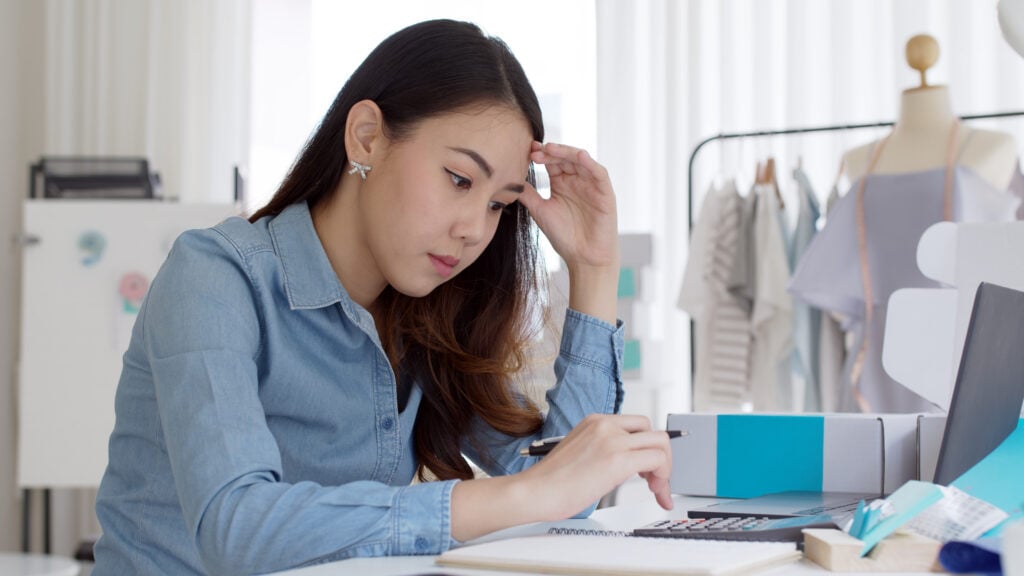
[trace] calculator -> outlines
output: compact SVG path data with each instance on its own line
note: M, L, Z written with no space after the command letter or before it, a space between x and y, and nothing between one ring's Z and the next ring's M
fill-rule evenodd
M782 518L746 517L688 518L678 520L661 520L633 530L633 536L702 539L785 542L802 542L803 538L802 530L810 528L838 528L833 518L825 515Z

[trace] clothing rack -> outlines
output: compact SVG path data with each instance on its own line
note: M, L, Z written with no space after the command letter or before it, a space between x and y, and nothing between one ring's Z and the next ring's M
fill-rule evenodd
M889 127L894 125L894 121L857 124L831 125L826 126L743 132L722 133L706 138L697 144L690 155L688 169L688 230L692 230L694 221L693 210L694 188L694 169L697 156L706 145L716 141L744 138L751 138L826 132L837 132L871 128ZM974 120L993 119L1024 116L1024 111L1009 111L985 114L962 116L962 120Z
M687 197L688 217L688 234L692 231L694 223L693 205L694 201L694 169L697 158L701 150L707 145L713 142L744 138L755 138L827 132L839 132L873 128L881 128L893 126L895 121L855 124L846 124L758 131L722 133L704 139L695 146L689 158L688 171ZM1008 111L983 114L962 116L961 120L974 120L997 119L1015 117L1024 117L1024 111ZM694 361L696 351L695 338L695 326L691 319L690 326L690 355L691 399L694 391L694 381L696 365Z

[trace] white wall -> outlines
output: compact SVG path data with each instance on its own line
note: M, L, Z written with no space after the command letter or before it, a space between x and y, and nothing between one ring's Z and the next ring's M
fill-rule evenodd
M246 165L248 145L249 0L175 0L0 0L0 552L21 549L21 506L15 481L16 379L14 362L18 352L19 317L19 254L10 241L20 226L21 200L27 193L29 165L44 155L136 155L150 157L153 168L162 174L166 194L191 202L230 200L232 189L232 165ZM93 511L93 491L62 491L53 494L53 552L71 555L80 539L98 531ZM32 525L42 525L37 513Z
M0 247L0 551L20 550L20 528L21 508L15 481L15 359L18 329L17 253L10 242L19 227L20 201L27 192L28 166L32 158L38 156L42 140L42 53L43 4L24 0L0 0Z

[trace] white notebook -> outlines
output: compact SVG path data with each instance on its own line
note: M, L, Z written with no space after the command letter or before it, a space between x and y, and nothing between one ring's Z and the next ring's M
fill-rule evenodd
M730 541L628 537L613 535L573 535L550 534L545 535L514 538L455 548L440 555L436 563L447 566L497 569L555 574L578 574L620 576L690 575L723 575L750 574L798 560L803 556L792 543Z

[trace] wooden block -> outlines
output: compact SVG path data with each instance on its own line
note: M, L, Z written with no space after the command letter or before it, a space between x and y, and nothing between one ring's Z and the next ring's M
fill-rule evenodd
M841 572L944 572L938 562L938 555L942 544L938 541L907 532L897 532L879 542L869 554L863 557L859 555L864 545L862 541L836 529L808 529L803 531L805 536L804 552L806 557L830 571Z

